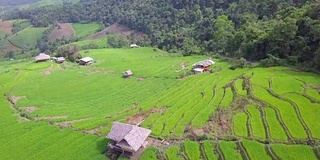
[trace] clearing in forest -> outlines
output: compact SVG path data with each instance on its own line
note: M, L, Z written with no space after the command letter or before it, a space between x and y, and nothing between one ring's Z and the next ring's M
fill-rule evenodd
M70 38L74 35L74 31L70 24L68 23L58 23L56 27L53 30L48 36L49 41L54 41L59 39L66 38L66 39Z
M112 33L118 34L122 34L126 36L129 36L133 33L136 38L141 38L143 34L142 32L136 32L135 30L131 29L128 27L124 25L117 23L115 23L110 26L106 27L106 28L99 32L89 36L84 39L95 39L99 38L104 37L108 34L114 34Z

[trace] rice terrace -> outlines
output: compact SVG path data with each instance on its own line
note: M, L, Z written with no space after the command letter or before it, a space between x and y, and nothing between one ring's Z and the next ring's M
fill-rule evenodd
M3 95L1 102L1 157L5 159L58 159L68 159L72 157L76 159L106 159L105 154L108 141L105 137L110 130L114 121L135 124L142 122L140 126L152 130L147 147L140 159L290 159L319 159L319 149L320 129L316 119L320 112L320 76L310 73L301 72L285 67L259 68L229 70L227 62L215 59L214 67L222 69L215 72L184 76L195 62L208 58L204 56L178 57L173 57L162 51L149 48L138 48L136 49L104 49L92 50L88 53L81 53L92 57L98 61L88 67L78 66L68 62L61 64L50 62L35 63L28 60L2 62L1 69L1 91ZM121 72L127 69L134 70L134 75L128 79L121 78ZM50 69L51 75L43 74ZM183 69L181 63L185 65Z
M107 0L0 0L0 160L7 160L142 160L320 160L320 127L319 122L320 106L320 2L313 0L279 1L253 1L177 0L139 0L129 1Z

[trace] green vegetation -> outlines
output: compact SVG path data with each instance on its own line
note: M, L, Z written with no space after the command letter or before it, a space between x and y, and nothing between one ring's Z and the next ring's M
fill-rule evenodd
M286 126L287 126L289 131L295 139L296 138L303 139L307 138L306 132L305 131L297 116L295 111L293 107L290 103L287 102L277 98L269 94L266 90L259 87L253 86L253 92L256 97L260 99L277 108L280 112L280 114Z
M68 61L62 64L51 62L34 63L32 59L8 61L0 61L0 93L4 95L0 102L4 115L0 117L0 121L4 128L0 133L0 156L9 159L29 158L34 159L57 159L61 157L65 159L98 159L105 158L102 153L106 150L107 141L104 137L109 132L114 121L133 123L131 119L140 118L144 120L142 126L152 130L151 137L171 143L156 148L152 147L147 149L140 159L206 159L259 159L268 159L275 156L282 159L290 158L289 152L298 152L293 155L302 159L315 158L307 137L309 133L304 128L310 130L311 140L318 144L320 139L319 130L316 119L319 114L320 103L314 98L310 98L311 93L304 95L301 91L301 84L308 90L316 91L319 85L316 79L320 77L316 75L302 72L295 72L286 67L229 69L227 62L214 59L216 67L221 67L219 71L195 75L189 72L195 62L209 58L205 56L189 56L183 57L173 56L163 51L152 48L140 48L131 49L91 49L90 52L80 51L82 57L89 56L95 60L91 66L81 66ZM238 90L242 87L248 88L249 96L241 96L233 95L233 89ZM281 79L289 79L293 77L298 80L284 86L291 87L287 90L280 85L287 82ZM129 69L133 71L133 76L129 78L122 78L122 73ZM276 90L274 85L281 86L283 90ZM246 84L237 78L244 76ZM8 99L15 103L10 107ZM311 155L304 155L304 151ZM263 78L260 82L257 77ZM303 148L300 152L297 148Z
M102 25L98 23L72 23L71 25L75 32L75 36L80 37L80 38L88 36L95 33L101 29L102 29Z
M18 32L12 36L9 37L10 42L17 46L21 48L33 48L36 46L37 42L37 40L41 38L42 34L47 28L44 27L40 28L28 27L23 30L19 32Z
M220 143L220 148L222 152L225 159L230 160L242 160L242 159L241 155L237 149L237 145L233 142L229 142L223 141Z
M200 153L200 148L199 143L192 141L185 141L184 144L184 149L186 154L188 158L188 159L192 160L195 160L202 159Z
M267 107L264 108L264 109L266 113L266 120L269 125L269 129L271 138L274 139L279 140L283 140L283 141L287 140L287 137L284 131L284 129L281 125L277 118L276 112L271 108Z
M247 95L247 91L244 89L243 84L244 83L243 79L239 79L235 81L235 85L237 92L240 96L246 96Z
M247 114L243 113L241 113L237 114L234 118L234 124L233 124L235 135L245 137L249 134L248 133L247 122L248 118Z
M290 76L285 76L287 77L277 77L272 79L272 88L274 92L281 95L285 93L295 92L296 93L301 93L303 92L303 88L302 87L303 83L302 82L297 80Z
M167 149L165 153L168 160L181 160L184 159L179 156L178 155L180 151L180 148L177 146L173 146L171 147L168 149Z
M203 149L204 147L203 152L205 153L206 159L211 160L217 160L217 157L214 152L214 149L211 142L206 140L206 141L203 142Z
M151 148L146 149L140 158L142 160L157 160L157 157L155 153L156 149L156 148L151 147Z
M100 38L91 40L84 40L76 42L70 43L73 44L85 50L86 49L93 49L106 48L108 47L107 38L105 37Z
M248 153L248 157L249 156L251 160L262 160L260 159L267 160L271 160L271 157L268 156L264 145L260 143L255 141L243 140L242 143Z
M251 117L251 121L252 135L256 137L264 139L266 137L265 132L264 126L262 122L261 115L259 110L254 107L256 106L250 105L247 108L247 109Z
M318 101L320 101L320 95L319 91L312 90L308 89L306 92L307 95L313 98Z
M290 94L286 95L286 99L287 98L294 102L298 107L302 117L303 117L303 119L310 130L314 138L320 139L320 133L318 132L320 129L320 127L315 119L317 118L320 113L320 104L318 103L311 103L309 99L308 99L303 96L296 94Z
M272 145L272 149L275 154L281 159L299 160L304 159L312 160L316 160L317 158L313 152L312 148L308 146L300 145L290 145L274 144L276 145Z

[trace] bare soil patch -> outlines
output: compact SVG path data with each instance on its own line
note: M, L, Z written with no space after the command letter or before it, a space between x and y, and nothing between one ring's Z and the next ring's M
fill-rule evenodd
M184 62L180 64L181 69L180 70L176 70L176 72L179 72L185 69L186 69L187 64L188 63Z
M64 119L68 117L69 116L52 116L50 117L45 117L35 118L36 122L38 120L44 120L48 121L56 119Z
M127 120L126 118L128 124L136 125L140 125L148 116L154 113L163 113L165 112L167 108L161 108L153 107L153 108L147 111L143 111L136 114L132 116L128 117L127 116Z
M48 69L43 72L44 77L45 76L49 76L51 73L53 69L53 68L52 64Z
M141 32L136 32L135 30L131 29L128 27L124 25L117 23L116 23L112 25L107 27L101 31L92 35L89 36L84 39L95 39L104 37L108 34L113 34L113 33L117 34L121 34L129 37L133 32L136 39L137 38L142 38L143 35L145 35Z
M36 110L40 110L38 109L40 108L33 106L29 107L26 107L25 110L27 113L31 113Z
M5 32L9 34L12 34L12 23L8 21L4 21L0 20L0 30Z
M137 77L137 79L135 80L140 81L144 81L144 78L142 77Z
M67 128L70 127L68 128L72 127L72 123L79 122L91 119L92 118L84 118L86 119L81 119L69 121L62 122L60 123L55 123L58 125L63 128Z
M19 101L20 100L24 98L26 98L26 96L12 96L8 97L8 100L14 105L16 105Z
M49 41L53 41L64 38L70 38L74 35L74 31L70 24L68 23L60 23L62 24L58 24L54 29L48 36Z
M111 74L115 74L115 71L113 70L109 70L98 68L94 68L96 69L92 69L91 72L94 73L100 73Z

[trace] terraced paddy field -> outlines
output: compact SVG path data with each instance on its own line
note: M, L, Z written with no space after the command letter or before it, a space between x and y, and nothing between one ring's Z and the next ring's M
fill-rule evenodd
M217 60L213 67L220 71L195 75L190 74L190 69L195 62L209 58L205 56L173 57L162 51L149 48L138 48L136 49L100 49L80 54L91 57L96 61L90 66L86 67L67 62L60 65L49 62L36 63L26 60L0 63L0 91L3 96L0 100L1 118L0 156L6 159L55 159L59 158L68 159L106 159L104 154L108 140L104 137L110 130L113 121L118 121L141 125L152 130L151 139L160 143L149 143L149 148L145 150L140 159L209 159L319 159L319 135L320 129L317 124L320 110L320 75L296 71L285 67L241 69L229 70L228 63ZM122 77L122 73L129 69L133 71L133 76L126 79Z

